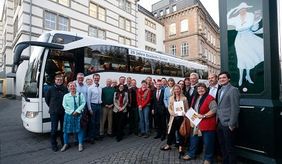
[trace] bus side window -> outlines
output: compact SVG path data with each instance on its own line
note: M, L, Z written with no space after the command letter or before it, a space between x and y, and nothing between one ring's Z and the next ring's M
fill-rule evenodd
M102 71L109 71L126 72L128 71L127 60L127 52L125 48L118 47L114 46L109 46L101 45L103 46L98 45L94 45L87 48L84 61L85 63L85 71L87 75Z
M121 72L128 72L128 65L127 56L127 52L125 48L110 46L110 49L108 55L110 57L111 61L110 63L114 63L112 64L112 68L114 71Z
M162 74L165 75L170 75L170 73L169 68L170 70L169 65L169 63L164 62L161 64L162 70Z
M134 73L144 73L144 69L143 67L145 64L144 59L143 61L141 57L133 56L131 56L129 57L130 61L130 71L132 71Z

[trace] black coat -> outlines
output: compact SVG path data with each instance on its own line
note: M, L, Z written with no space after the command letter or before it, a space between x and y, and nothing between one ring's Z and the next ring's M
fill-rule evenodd
M188 104L190 108L191 106L192 100L197 94L197 88L195 85L193 93L190 95L189 93L191 89L191 86L189 89L186 93L185 95L188 101Z
M157 91L156 89L153 93L152 100L153 98L153 105L154 113L157 114L165 114L166 112L166 110L164 102L164 91L165 90L161 89L159 100L157 98L156 93L157 95Z
M133 108L137 108L137 98L136 97L137 87L132 87L128 90L129 104L128 102L129 107Z
M45 100L47 105L49 106L49 113L52 114L64 114L64 109L62 105L64 95L67 93L68 93L68 89L64 86L63 85L59 86L55 85L51 87L50 87L45 96Z

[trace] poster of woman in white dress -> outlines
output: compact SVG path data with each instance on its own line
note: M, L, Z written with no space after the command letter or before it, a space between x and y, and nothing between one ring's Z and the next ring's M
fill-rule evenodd
M264 49L263 40L262 33L263 35L262 20L262 5L261 7L262 1L260 0L250 0L246 1L234 0L229 0L228 7L227 15L227 19L228 31L232 30L237 32L234 42L234 46L237 59L237 67L239 71L239 75L237 83L238 86L246 85L250 86L255 84L256 80L254 79L255 75L251 76L251 70L255 68L256 66L264 61Z

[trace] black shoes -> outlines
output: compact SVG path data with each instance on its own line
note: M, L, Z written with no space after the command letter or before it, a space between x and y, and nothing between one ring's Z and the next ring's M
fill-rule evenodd
M150 135L147 133L144 135L144 138L149 138Z
M52 150L55 152L59 151L58 150L58 146L52 146Z
M155 136L154 139L157 139L162 137L159 135Z
M90 144L94 144L95 142L95 140L94 139L90 139Z

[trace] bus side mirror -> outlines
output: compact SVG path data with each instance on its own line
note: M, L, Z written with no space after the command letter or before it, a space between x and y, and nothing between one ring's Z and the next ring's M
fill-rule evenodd
M14 50L14 58L12 70L12 73L16 73L17 67L21 64L23 60L29 60L29 57L27 56L21 56L22 51L28 47L30 45L24 42L21 43L17 44Z
M30 46L38 46L53 49L62 49L65 47L62 45L54 44L45 42L31 41L25 41L17 44L14 50L14 58L12 70L12 73L16 73L17 69L18 66L25 60L29 60L29 57L27 56L21 56L23 50Z

